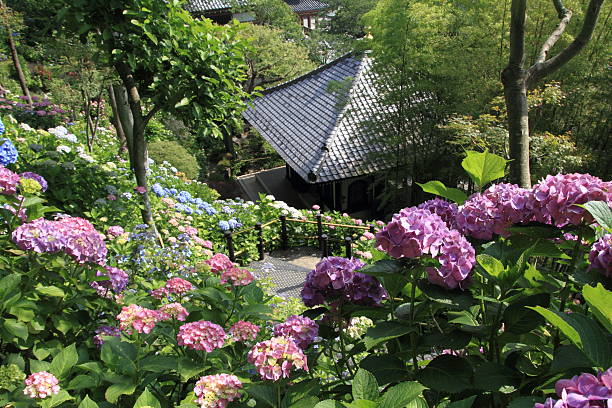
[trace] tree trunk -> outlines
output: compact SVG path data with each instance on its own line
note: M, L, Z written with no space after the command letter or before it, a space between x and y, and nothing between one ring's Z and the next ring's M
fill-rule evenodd
M8 31L8 38L7 42L10 49L13 62L23 94L26 96L29 105L32 107L33 103L26 81L19 59L17 51L12 35L10 28Z
M133 140L134 120L128 99L128 95L125 86L122 85L113 87L114 94L116 102L117 114L117 119L121 126L124 134L128 151L130 162L131 169L135 161L133 157Z
M529 114L527 98L526 71L518 68L512 69L507 67L502 74L502 81L504 85L504 93L507 110L509 138L510 156L513 160L510 163L510 177L511 181L525 188L531 188L529 144L530 140L529 131Z
M148 187L146 171L147 170L146 161L146 142L144 134L147 119L143 116L140 96L131 71L127 64L121 63L117 63L115 67L121 78L126 90L133 121L131 148L128 143L128 149L130 149L130 157L132 168L135 174L137 186L145 188L145 192L141 194L143 205L141 211L143 222L154 228L152 213L148 193Z
M112 111L111 121L116 130L119 142L119 149L118 153L121 154L124 148L127 149L126 137L123 128L122 124L119 118L119 116L116 98L115 97L114 88L111 83L108 88L109 99Z

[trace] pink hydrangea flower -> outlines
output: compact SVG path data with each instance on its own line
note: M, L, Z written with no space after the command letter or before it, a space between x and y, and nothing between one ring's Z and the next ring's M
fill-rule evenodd
M308 371L307 359L302 350L293 340L285 337L274 337L269 340L257 343L249 352L247 358L249 362L253 364L262 379L276 381L282 378L288 378L292 369L300 369Z
M106 198L108 199L106 200L112 201L116 201L117 199L116 195L110 194L108 194Z
M175 201L173 199L165 197L166 198L162 198L161 200L164 204L170 208L173 208L175 205Z
M255 279L251 272L246 269L236 267L232 267L234 268L224 270L221 275L220 282L223 284L229 283L235 286L245 286L251 283Z
M242 395L239 391L242 387L242 382L234 375L226 374L222 374L210 375L201 377L196 383L194 389L194 393L197 398L196 401L202 408L225 408L228 403L240 397Z
M145 194L147 191L146 187L142 186L136 186L135 188L134 186L134 191L139 194Z
M470 273L476 261L474 249L464 236L456 230L451 230L443 237L438 249L439 255L435 258L440 262L441 266L437 268L427 267L428 279L431 283L450 289L454 289L458 287L465 288L470 282Z
M167 289L168 293L173 294L182 295L195 289L195 287L188 281L181 278L176 277L169 279L166 283L165 288Z
M612 234L607 234L594 243L589 254L589 263L590 261L589 269L593 269L601 271L606 277L612 277Z
M218 253L211 258L205 261L211 268L211 271L219 274L226 270L234 267L234 263L224 254Z
M187 316L189 315L188 311L179 303L175 302L173 303L165 304L161 306L158 310L160 313L160 320L170 320L172 317L180 321L185 321Z
M292 315L283 322L274 326L273 331L275 336L284 336L293 339L300 348L305 349L312 343L313 343L318 333L318 324L311 319L307 317Z
M15 194L17 192L17 188L21 177L19 175L0 165L0 194L9 195Z
M612 202L612 182L605 182L597 177L586 174L559 174L555 176L550 175L533 187L533 199L529 206L534 212L536 220L543 223L555 225L561 227L569 224L576 225L593 222L593 218L587 210L575 204L584 204L590 201L597 201Z
M151 296L159 300L168 297L169 294L165 286L160 288L152 290L150 294L151 294Z
M113 226L110 226L107 231L107 233L110 237L115 238L125 233L125 231L121 226L117 225Z
M116 316L120 323L120 329L131 335L133 329L140 333L149 334L154 327L156 323L161 319L158 311L145 308L132 303L131 305L122 307L122 311Z
M211 249L212 249L213 245L211 241L207 240L204 240L196 236L194 236L193 239L196 244L204 248Z
M25 379L25 385L24 394L33 399L44 399L54 394L58 394L60 390L59 381L54 375L46 371L40 371L42 372L37 372L30 375Z
M260 327L250 322L244 321L239 321L229 328L229 333L234 341L246 341L255 340L260 330Z
M222 327L214 323L207 321L195 321L197 322L188 323L183 325L179 328L179 332L177 336L178 344L196 350L203 350L210 352L215 349L223 347L225 339L225 332Z
M369 232L365 232L360 238L360 240L364 241L369 240L375 239L375 235L372 233L368 231Z
M556 401L549 397L544 404L536 403L534 408L572 408L607 407L612 399L612 367L604 372L599 372L597 376L588 373L584 373L569 379L562 379L557 381L555 385L555 390L560 400Z
M454 203L438 198L434 198L434 199L426 201L417 206L417 208L422 209L428 209L431 213L436 214L446 223L449 228L453 229L457 229L456 217L458 210L458 206Z
M320 210L320 206L315 204L316 205L314 205L310 208L313 208L311 209L316 211Z

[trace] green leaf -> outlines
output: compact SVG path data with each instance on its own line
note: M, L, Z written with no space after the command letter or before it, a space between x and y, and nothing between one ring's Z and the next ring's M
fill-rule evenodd
M379 394L378 388L378 384L374 375L368 371L364 369L360 368L357 372L353 380L352 385L352 395L355 400L360 399L370 400L374 400L378 398Z
M72 379L68 385L67 389L70 390L93 389L99 385L98 379L88 375L78 375Z
M14 295L16 289L19 285L21 281L21 275L15 274L10 274L0 279L0 302L4 303L5 300Z
M317 396L320 392L320 386L318 380L306 380L290 386L281 402L281 408L287 408L294 405L300 401L304 401L304 399L309 399L306 397L313 396ZM311 407L315 405L319 401L316 397L316 401L312 403Z
M464 310L474 304L474 299L468 291L456 290L448 290L444 289L439 286L429 283L425 280L421 280L417 283L420 290L430 299L438 303L444 304L449 307Z
M379 323L375 326L368 329L365 336L365 341L366 349L369 350L386 341L405 335L414 331L415 329L396 322L387 321Z
M540 397L519 397L517 398L512 400L508 406L508 408L533 408L536 403L543 403L545 399L546 398Z
M514 376L514 372L510 369L502 365L491 362L485 362L476 368L477 375L474 378L474 384L475 388L487 391L499 391L502 387L507 386L517 387L520 381Z
M186 356L179 359L178 364L178 371L180 374L183 381L188 381L190 378L195 376L200 373L207 368L201 365L202 364L197 363L190 358Z
M442 182L438 181L430 181L423 184L417 183L423 190L425 192L437 195L450 200L460 205L461 205L467 200L468 196L462 191L456 188L450 188L445 186Z
M574 345L560 346L556 351L550 368L550 373L553 374L562 373L570 370L579 368L586 369L591 367L592 365L591 361L585 356L583 352Z
M551 324L557 328L592 361L593 365L599 367L609 367L612 363L612 348L608 338L595 321L583 315L576 313L566 314L538 307L529 307L541 314Z
M50 408L55 407L61 405L63 402L75 399L71 396L70 396L68 392L64 390L59 390L61 391L57 394L52 395L51 398L47 399L41 401L41 406L44 408Z
M591 308L591 311L599 321L606 329L610 333L612 333L612 292L605 289L600 282L595 288L586 284L583 288L582 293L585 299Z
M14 319L4 319L3 324L4 329L11 335L24 340L27 340L29 333L26 325L25 324Z
M467 398L457 401L455 401L446 406L445 408L471 408L477 396L474 395Z
M503 319L505 326L505 331L512 333L519 334L527 333L544 323L543 317L533 310L527 308L527 306L548 306L551 297L547 294L538 294L521 298L517 301L512 303L504 310Z
M55 286L45 286L39 285L36 287L36 291L44 295L54 297L64 297L65 295L64 291L61 289Z
M158 355L153 355L145 358L140 361L139 365L140 369L147 371L158 372L168 371L173 370L178 370L178 360L174 357Z
M388 391L386 391L378 408L403 408L410 402L420 396L425 387L417 382L404 382L390 388Z
M329 399L320 402L316 404L314 408L344 408L344 407L340 402L333 400Z
M612 211L607 203L603 201L591 201L579 206L588 210L595 219L599 225L605 229L609 232L612 232Z
M148 389L145 389L136 401L133 408L143 408L148 407L157 408L161 408L161 404L153 395Z
M136 371L136 367L134 363L137 353L135 346L131 343L123 342L118 338L109 338L103 344L101 352L101 360L122 373L133 373Z
M397 260L392 260L385 259L377 261L373 264L365 266L358 271L366 274L379 277L383 277L386 275L401 273L403 268L403 266L401 262Z
M499 178L504 177L507 160L500 156L490 153L487 151L483 152L467 151L467 157L462 162L462 166L480 190L488 183Z
M51 363L50 370L54 375L61 379L65 377L73 366L77 363L78 359L78 354L76 350L75 344L73 343L64 349L54 357Z
M85 396L85 397L79 405L78 408L98 408L98 404L92 400L90 399L88 395Z
M121 395L129 395L133 394L136 388L135 384L127 382L117 383L112 385L106 390L105 395L106 400L111 403L115 404L118 400Z
M267 386L254 384L250 384L247 390L248 394L257 400L266 404L271 407L276 407L276 394L274 386Z
M477 256L477 261L482 268L484 269L487 274L495 278L497 278L504 273L506 269L502 262L496 258L490 255L486 254L481 254Z
M405 363L401 360L394 356L388 355L377 355L371 354L360 362L359 366L375 375L378 385L384 385L390 383L399 381L405 378L407 374Z
M184 97L177 103L176 103L174 107L177 108L182 107L188 105L190 101L189 98Z
M441 355L432 360L419 374L419 382L432 389L443 392L451 393L458 393L466 389L470 388L474 372L472 367L468 361L459 357L451 355Z
M300 400L296 402L289 406L289 408L314 408L314 407L319 401L320 400L316 397L312 396L311 397L307 397Z

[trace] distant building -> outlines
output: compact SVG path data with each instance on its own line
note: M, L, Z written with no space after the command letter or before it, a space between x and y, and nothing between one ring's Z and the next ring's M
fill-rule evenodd
M230 0L190 0L186 8L192 14L209 18L219 24L226 24L233 19L243 22L249 22L255 19L252 13L246 12L238 13L232 12L232 5L237 3ZM310 29L315 29L317 25L318 19L317 15L327 8L327 4L317 0L284 0L292 9L296 14L305 28ZM248 0L238 0L238 4L248 5Z
M277 152L286 163L286 176L297 191L317 196L319 202L332 209L360 216L368 216L376 213L378 204L377 199L386 184L376 174L392 166L381 156L388 148L378 141L378 135L368 123L373 123L376 114L387 108L380 107L373 82L374 74L371 69L372 61L366 56L356 56L348 54L309 73L281 85L265 90L242 115Z

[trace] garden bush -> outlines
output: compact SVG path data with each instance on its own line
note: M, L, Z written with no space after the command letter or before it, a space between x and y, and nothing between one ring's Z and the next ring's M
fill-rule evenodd
M159 163L168 162L179 171L185 174L188 179L197 179L199 176L200 168L195 157L188 152L185 148L175 141L157 141L149 144L148 150L150 158Z

